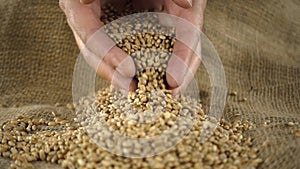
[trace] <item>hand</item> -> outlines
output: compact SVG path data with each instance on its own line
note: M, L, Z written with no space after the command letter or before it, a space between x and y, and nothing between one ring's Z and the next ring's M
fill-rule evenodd
M96 70L98 74L111 82L113 86L119 89L126 95L129 90L131 91L136 88L136 83L132 80L135 74L136 69L134 62L131 57L119 48L115 46L113 41L103 32L98 30L105 25L100 21L101 9L101 5L100 0L87 0L83 1L84 3L88 2L90 4L84 4L79 1L81 0L60 0L60 6L64 12L67 18L68 23L72 30L80 50L83 55L88 63Z
M73 0L60 0L60 5L67 17L70 26L73 32L78 45L81 51L87 51L83 53L88 62L93 59L91 52L86 50L85 44L88 38L104 25L99 19L101 13L100 0ZM99 39L95 38L94 44L90 45L94 53L98 56L102 56L104 59L97 68L98 74L103 77L112 82L112 84L119 88L132 90L136 88L136 83L131 80L135 73L135 68L133 60L127 54L117 47L111 48L105 57L104 55L105 51L92 46L101 46L105 49L105 46L111 46L112 40L100 32ZM174 47L173 54L169 61L167 71L167 82L174 95L180 94L185 89L192 79L200 63L200 59L195 55L191 49L190 49L180 41L176 41ZM180 17L189 21L200 29L202 29L203 23L203 15L206 4L206 0L180 0L143 0L149 3L141 3L141 0L133 0L135 5L139 7L146 8L154 7L157 8L164 4L164 12ZM184 32L183 25L178 25L176 28L176 34L180 34L187 37L183 38L189 40L188 34ZM190 39L194 39L191 35Z
M173 53L168 63L167 72L167 77L166 77L168 84L174 95L181 94L187 87L193 78L200 64L200 58L189 48L183 43L177 40L174 45ZM190 0L191 3L187 2L188 0L164 0L164 10L166 13L174 15L187 20L201 30L203 26L203 18L204 12L206 5L206 0ZM195 31L193 30L187 31L186 25L178 23L176 26L176 36L182 37L179 39L184 39L186 43L188 43L190 47L193 46L192 49L197 50L194 48L201 48L199 40L191 31Z
M175 42L172 56L169 60L166 72L167 76L166 78L170 90L171 89L174 96L182 94L185 90L193 78L200 64L200 60L199 56L194 53L193 50L199 52L201 49L201 45L199 36L199 32L195 32L194 26L201 30L203 26L203 18L204 12L206 5L206 0L132 0L134 7L141 9L145 9L154 8L158 11L162 5L164 8L163 12L182 18L190 22L192 24L188 26L180 21L175 25L176 29L176 38L184 41L185 43L178 41ZM164 24L169 22L167 21L163 21L162 19L161 23ZM188 48L185 44L188 44Z

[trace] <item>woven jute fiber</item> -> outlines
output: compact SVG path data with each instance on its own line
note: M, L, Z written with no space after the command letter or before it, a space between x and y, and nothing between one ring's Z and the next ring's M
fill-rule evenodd
M237 97L228 96L224 116L228 121L236 118L247 119L255 123L257 128L246 133L254 138L254 144L260 148L259 155L264 161L259 168L285 169L300 168L300 137L295 137L292 132L299 128L299 124L292 127L285 125L291 121L300 123L300 0L238 0L214 0L208 2L205 17L204 32L211 40L219 54L224 66L229 91L237 91ZM72 78L74 65L79 53L71 31L67 24L64 14L60 10L57 0L1 0L0 7L0 104L4 106L0 110L0 123L19 114L29 114L33 116L41 116L47 118L53 111L65 117L71 117L73 113L66 109L64 105L72 101ZM202 66L197 75L199 82L200 93L205 107L209 108L210 85L204 70ZM60 168L59 166L42 162L34 162L35 168ZM7 168L11 161L7 159L0 158L0 168ZM265 140L270 140L270 146L260 147ZM266 126L262 125L266 120L270 120L272 125ZM244 97L248 98L246 102L238 101ZM55 104L59 102L62 106ZM241 116L237 117L238 112Z

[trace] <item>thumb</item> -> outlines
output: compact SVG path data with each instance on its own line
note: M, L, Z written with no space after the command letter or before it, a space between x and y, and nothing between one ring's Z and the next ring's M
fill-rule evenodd
M183 8L191 8L192 6L192 1L194 0L172 0L174 3Z

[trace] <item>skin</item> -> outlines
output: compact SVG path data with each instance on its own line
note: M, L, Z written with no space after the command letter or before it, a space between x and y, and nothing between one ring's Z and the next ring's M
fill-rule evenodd
M68 23L72 30L79 48L83 53L87 59L92 58L91 53L93 53L102 59L100 65L96 68L98 74L112 83L115 87L121 89L124 95L136 88L136 83L133 79L136 70L132 58L120 49L115 46L108 51L106 55L100 52L99 46L110 46L113 41L104 35L99 35L99 40L95 40L95 44L90 46L89 50L86 50L86 44L88 39L98 30L104 25L100 20L101 14L101 4L103 4L105 0L60 0L60 6L67 18ZM185 89L192 79L200 63L200 59L192 51L192 50L179 41L176 41L174 47L173 54L168 63L167 72L167 82L174 95L178 95ZM206 5L206 0L132 0L136 8L155 8L158 10L161 5L165 6L163 12L185 19L201 30L203 25L203 16ZM176 25L176 34L184 34L184 30L182 25L178 25L178 28ZM194 42L199 44L199 40ZM98 48L93 48L93 46L97 46Z

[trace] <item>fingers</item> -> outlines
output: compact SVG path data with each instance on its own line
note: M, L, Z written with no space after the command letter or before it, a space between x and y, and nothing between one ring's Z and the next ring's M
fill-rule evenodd
M132 78L134 77L127 77L123 75L117 71L109 64L105 62L100 60L98 56L97 56L86 48L82 50L81 51L81 52L83 56L90 66L96 67L97 74L109 81L111 82L111 83L115 88L120 90L125 95L129 94L128 93L128 91L133 91L137 88L136 87L137 82ZM110 52L110 56L111 54L113 52ZM122 61L125 62L127 61Z
M177 87L178 88L183 92L186 88L191 80L193 79L194 75L195 74L200 63L200 57L198 56L201 44L199 43L197 48L193 50L195 51L195 53L183 43L179 41L177 41L174 46L173 54L169 60L168 65L166 72L166 79L170 89L174 91ZM178 91L173 94L177 94L181 91Z
M171 57L168 62L168 66L166 72L166 78L170 89L173 89L178 87L181 85L188 70L189 69L188 66L190 64L190 60L192 55L192 51L180 41L176 41L174 47L173 53Z
M172 56L171 57L168 63L167 71L166 76L167 82L174 95L182 94L188 86L191 81L194 77L194 75L196 72L200 64L201 58L201 45L200 40L194 42L190 44L184 40L186 39L179 37L175 43Z
M100 12L101 12L99 0L94 0L91 4L87 5L80 3L80 1L76 0L60 0L60 5L66 16L69 24L72 29L72 30L76 31L78 35L83 41L85 43L90 36L100 28L103 26L103 22L102 24L99 18L100 18Z
M201 47L200 38L201 40L201 32L197 31L197 30L193 24L184 20L176 20L175 24L176 26L176 41L174 47L172 56L168 62L167 73L167 80L168 84L173 91L174 95L182 93L187 87L190 82L193 78L196 71L200 63Z
M194 54L193 55L191 59L190 65L188 67L190 68L188 68L183 80L182 81L181 85L178 87L173 89L172 91L172 95L178 97L178 96L183 94L187 89L187 88L191 82L194 78L194 74L195 75L200 64L200 57L198 55Z
M82 39L82 43L77 41L78 45L81 50L87 48L94 53L99 57L99 61L103 59L113 67L117 69L121 74L128 77L132 77L135 73L135 68L134 63L130 56L120 49L116 47L114 43L101 28L103 25L100 21L100 15L101 14L97 12L97 8L100 12L100 6L99 1L93 1L93 3L86 5L82 4L78 1L74 0L64 0L65 6L69 6L64 10L67 16L69 24L73 31ZM95 59L92 58L93 62L89 61L90 63L94 65L93 68L96 69L96 63L94 63Z
M104 58L104 61L110 65L125 77L132 77L135 75L136 71L135 64L132 58L119 48L114 46Z
M137 84L133 77L126 77L121 74L106 63L105 62L101 62L98 66L97 73L101 76L105 78L106 80L110 81L113 86L118 89L121 90L124 95L127 95L129 91L134 91L136 88Z
M126 53L119 48L115 46L115 44L108 36L104 31L104 29L99 29L89 38L85 46L102 60L110 65L115 69L121 74L124 76L128 77L132 77L135 75L136 71L135 65L133 59Z
M120 49L116 47L114 42L110 39L101 27L104 25L100 21L100 0L95 0L88 5L80 3L80 0L60 0L60 5L67 17L67 20L74 34L75 38L80 50L88 64L94 68L99 75L110 81L113 85L128 91L128 90L132 90L132 78L135 74L135 67L134 62L130 56Z
M168 63L167 72L167 81L170 87L173 88L179 87L182 83L189 67L190 65L191 59L193 55L193 51L196 51L196 48L199 43L200 35L198 35L195 31L194 27L192 24L182 20L177 20L175 24L176 26L176 39L177 39L174 45L173 54Z

